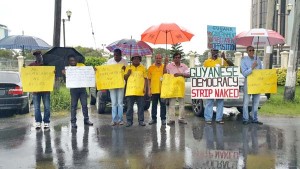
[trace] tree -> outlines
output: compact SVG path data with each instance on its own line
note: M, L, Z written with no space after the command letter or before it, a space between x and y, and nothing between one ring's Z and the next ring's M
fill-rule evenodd
M289 101L293 101L295 97L295 88L297 76L297 67L298 61L297 61L299 53L298 51L300 44L299 40L300 32L300 19L299 21L300 15L300 3L295 3L295 5L294 12L295 10L294 17L294 21L292 33L293 34L291 42L291 46L289 56L287 72L286 79L285 87L284 92L284 100Z
M0 49L0 58L12 59L17 53L16 52L12 50Z
M90 48L78 46L73 48L77 49L76 50L84 56L86 57L87 56L102 57L102 52L94 49L92 48Z
M172 55L176 53L180 53L183 58L185 55L183 51L181 43L176 43L178 44L173 44L171 47L170 54Z

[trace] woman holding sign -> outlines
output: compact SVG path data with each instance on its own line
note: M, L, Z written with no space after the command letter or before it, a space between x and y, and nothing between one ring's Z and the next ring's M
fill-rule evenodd
M126 127L128 127L132 126L133 122L133 106L136 100L137 103L138 109L138 118L139 124L140 126L144 126L146 125L144 121L144 95L147 91L146 84L148 83L147 79L146 68L142 65L140 63L142 59L141 56L135 56L131 57L132 65L127 66L125 70L125 73L124 78L127 82L126 86L127 106L127 110L126 114L127 122Z

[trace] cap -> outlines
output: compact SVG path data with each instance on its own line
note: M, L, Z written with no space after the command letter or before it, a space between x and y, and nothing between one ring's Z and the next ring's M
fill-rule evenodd
M41 51L35 51L34 50L33 55L40 55L41 53Z

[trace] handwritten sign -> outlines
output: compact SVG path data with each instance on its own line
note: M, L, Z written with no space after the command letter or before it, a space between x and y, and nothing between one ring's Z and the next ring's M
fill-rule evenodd
M54 83L54 75L55 67L53 66L28 66L26 67L22 67L21 70L21 78L23 90L25 92L34 92L49 91L53 91Z
M174 77L174 75L172 74L164 74L163 77L162 85L161 90L161 98L183 98L184 96L185 86L185 82L183 77Z
M124 70L122 70L122 66L124 65L118 64L113 64L115 65L110 65L96 66L97 71L96 72L96 78L97 90L108 89L124 88L125 84L124 79Z
M137 71L133 71L129 77L127 81L126 92L126 96L144 96L144 87L145 81L144 77L143 72Z
M262 69L260 70L253 70L252 72L247 78L248 94L252 94L271 93L277 93L277 79L276 70L274 69Z
M217 26L207 25L207 40L208 44L207 45L208 49L212 49L212 48L220 50L236 50L236 45L233 40L233 39L236 34L236 29L237 28L233 27Z
M238 67L197 67L195 68L191 68L190 70L191 82L191 98L194 99L206 99L208 98L213 99L211 98L220 99L238 99L239 97L239 78Z
M91 87L95 87L95 72L92 66L67 66L66 69L66 87L69 88L78 88Z

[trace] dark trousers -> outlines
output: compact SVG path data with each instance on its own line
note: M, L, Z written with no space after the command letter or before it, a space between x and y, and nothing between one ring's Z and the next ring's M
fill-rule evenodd
M160 114L161 120L166 120L166 105L164 101L163 103L160 97L160 94L152 94L152 108L151 112L152 120L157 120L157 110L158 100L160 104Z
M71 99L71 123L76 123L77 119L76 116L76 112L78 104L78 103L79 98L82 106L82 110L85 122L89 120L87 104L87 93L85 88L72 88L70 89Z
M143 122L144 120L144 96L127 96L127 111L126 113L127 123L131 123L132 125L133 121L133 108L135 101L137 102L138 112L138 119L139 123Z

